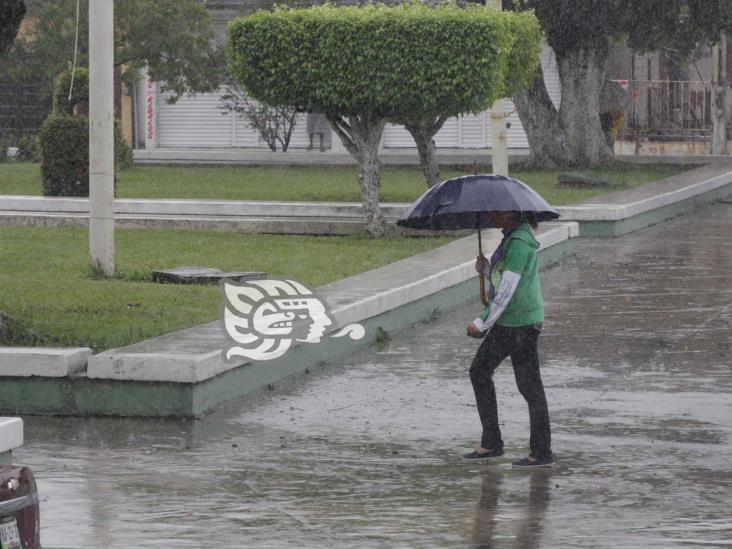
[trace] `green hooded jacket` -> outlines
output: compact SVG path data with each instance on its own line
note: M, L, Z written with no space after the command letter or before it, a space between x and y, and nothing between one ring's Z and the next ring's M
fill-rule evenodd
M539 245L532 232L528 223L523 223L510 234L504 244L504 255L493 267L491 271L491 281L495 289L500 287L503 271L513 272L521 276L519 283L513 295L506 308L496 322L498 325L510 327L524 326L544 322L544 306L538 270L538 253ZM490 312L491 302L479 318L486 320Z

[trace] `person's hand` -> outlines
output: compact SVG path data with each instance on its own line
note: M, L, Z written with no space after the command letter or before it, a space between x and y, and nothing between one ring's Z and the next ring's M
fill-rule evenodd
M475 267L475 268L478 273L483 274L486 268L489 264L489 260L483 255L479 255L476 260Z
M487 333L481 331L476 327L474 323L471 322L468 326L467 329L467 335L471 337L480 339L484 337Z

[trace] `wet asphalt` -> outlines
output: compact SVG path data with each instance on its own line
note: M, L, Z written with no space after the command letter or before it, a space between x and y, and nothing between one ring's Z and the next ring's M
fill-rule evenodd
M43 546L144 547L481 547L485 548L592 547L731 547L732 535L732 204L719 204L691 215L619 239L580 239L576 256L542 274L547 317L540 343L543 377L550 409L556 467L549 470L512 470L510 460L528 453L528 413L507 359L495 374L506 456L487 464L465 462L459 457L479 440L479 423L467 371L479 342L464 336L465 325L481 311L478 303L444 312L348 359L227 406L199 421L179 421L26 417L26 445L14 454L15 461L32 466L40 486Z

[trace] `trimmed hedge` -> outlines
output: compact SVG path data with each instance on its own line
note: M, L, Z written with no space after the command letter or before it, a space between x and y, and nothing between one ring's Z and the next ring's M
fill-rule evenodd
M38 135L41 152L41 168L43 192L44 196L62 196L85 197L89 195L89 118L64 115L52 115L46 119ZM115 168L117 168L129 149L121 134L119 128L115 123Z
M426 114L449 115L484 110L496 99L528 85L535 74L539 54L540 26L533 13L501 12L476 4L460 7L454 4L426 5L417 2L392 6L380 4L340 7L329 4L307 8L277 8L237 19L229 25L227 47L231 72L252 97L272 105L284 105L345 116L368 114L390 119Z

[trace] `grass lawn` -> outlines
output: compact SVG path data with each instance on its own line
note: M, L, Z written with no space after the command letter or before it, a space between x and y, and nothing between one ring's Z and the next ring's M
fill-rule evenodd
M360 202L359 188L355 181L356 167L287 167L201 166L139 166L120 172L117 194L121 198L168 198L295 201L329 201ZM425 190L425 183L419 168L400 168L384 167L382 174L382 188L380 196L383 202L411 202ZM555 205L575 203L607 191L587 189L555 189L557 172L517 172L511 175L528 183L548 201ZM7 163L0 165L0 194L17 195L41 195L39 164ZM606 177L632 185L636 185L664 178L680 172L680 168L666 165L630 166L620 168L587 171L599 177ZM441 176L448 178L466 173L445 168Z
M395 237L376 239L363 236L321 237L268 235L249 235L183 230L116 229L116 260L119 279L97 280L90 277L88 267L88 232L83 228L28 228L0 227L0 310L16 318L26 332L30 330L44 337L41 341L17 340L12 343L66 346L88 346L97 351L117 347L218 318L221 302L217 286L165 285L150 282L152 269L195 265L231 270L264 271L271 275L291 276L315 287L425 251L448 242L450 237L428 238Z

